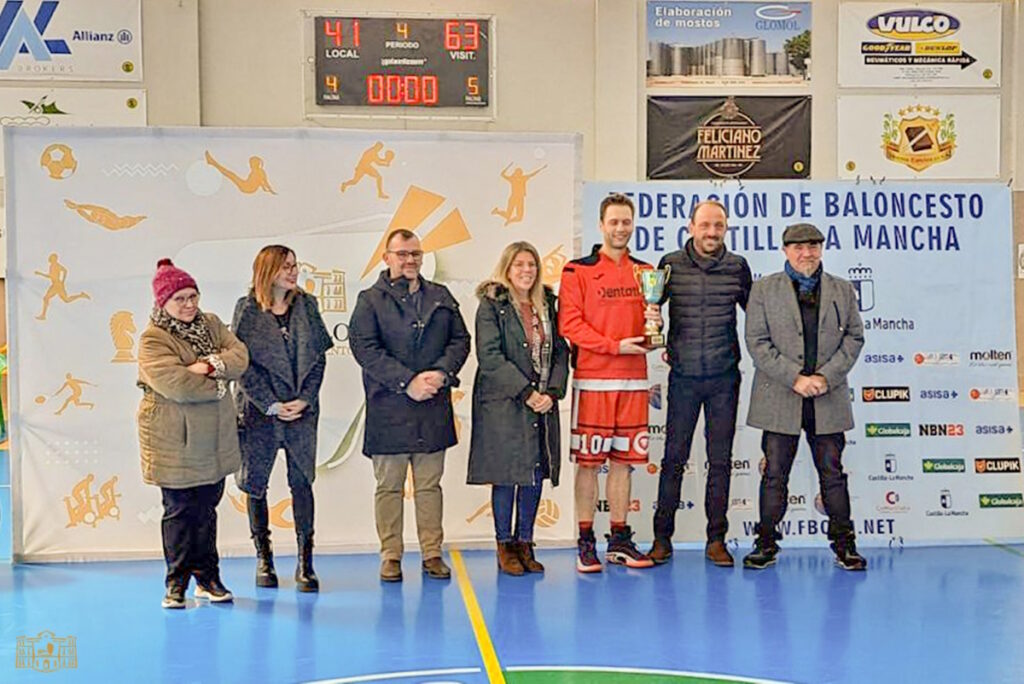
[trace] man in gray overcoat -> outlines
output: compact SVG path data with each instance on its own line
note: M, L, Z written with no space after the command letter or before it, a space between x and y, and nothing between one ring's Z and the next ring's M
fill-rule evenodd
M774 564L779 551L777 525L785 515L788 495L788 481L802 429L805 433L819 477L824 506L829 519L828 535L839 566L848 570L866 570L866 560L856 552L847 481L841 461L846 431L854 427L847 377L865 342L854 287L847 281L822 271L823 235L814 225L803 223L788 226L783 234L783 249L787 260L784 270L754 282L746 312L745 339L756 370L746 424L763 430L762 447L766 462L760 485L760 517L753 552L744 558L744 567L760 569Z

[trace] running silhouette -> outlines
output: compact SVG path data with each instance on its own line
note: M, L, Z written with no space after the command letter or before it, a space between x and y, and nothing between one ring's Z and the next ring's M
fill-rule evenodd
M69 303L78 299L91 299L87 293L81 292L74 295L68 295L65 284L67 269L59 262L57 253L50 253L48 272L34 271L34 273L50 281L50 285L43 297L43 305L41 313L35 317L39 320L45 320L50 301L54 296L59 297L64 303Z
M510 185L510 192L506 207L504 211L496 206L490 214L499 216L505 219L504 226L523 221L527 185L528 181L546 168L546 164L528 174L524 173L522 167L516 167L512 174L507 171L514 165L510 163L500 174Z
M379 199L390 199L383 191L381 175L374 165L389 167L394 158L394 152L390 150L384 150L384 143L379 141L363 152L355 167L352 178L342 183L339 188L340 192L344 193L347 188L355 185L367 176L375 179L376 183L377 195Z
M92 383L73 377L71 373L65 374L66 382L51 396L55 397L66 389L70 389L70 394L60 409L55 412L55 415L61 415L68 406L72 404L77 407L91 409L94 407L94 403L80 401L83 392L82 385L95 386Z
M247 177L243 178L215 160L209 151L205 151L205 161L216 169L233 183L242 193L253 194L260 189L271 194L277 194L270 185L266 171L263 166L263 160L257 156L249 157L249 172Z

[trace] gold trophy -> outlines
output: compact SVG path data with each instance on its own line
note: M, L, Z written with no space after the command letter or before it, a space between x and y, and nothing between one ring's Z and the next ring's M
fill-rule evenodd
M662 269L643 269L638 265L634 265L634 275L646 304L659 305L671 272L671 267L667 265ZM653 320L647 320L644 329L644 344L651 349L665 346L665 337Z

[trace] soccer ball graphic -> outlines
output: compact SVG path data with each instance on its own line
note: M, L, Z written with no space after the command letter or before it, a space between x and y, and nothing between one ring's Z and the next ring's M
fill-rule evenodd
M70 177L77 168L77 162L70 148L63 144L55 143L48 146L43 152L40 159L40 165L48 172L50 179L61 180Z

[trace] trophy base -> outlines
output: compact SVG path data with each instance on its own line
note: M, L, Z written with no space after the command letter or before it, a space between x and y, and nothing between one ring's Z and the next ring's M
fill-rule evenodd
M665 335L662 333L649 333L644 336L644 342L645 346L651 349L661 348L665 346Z

